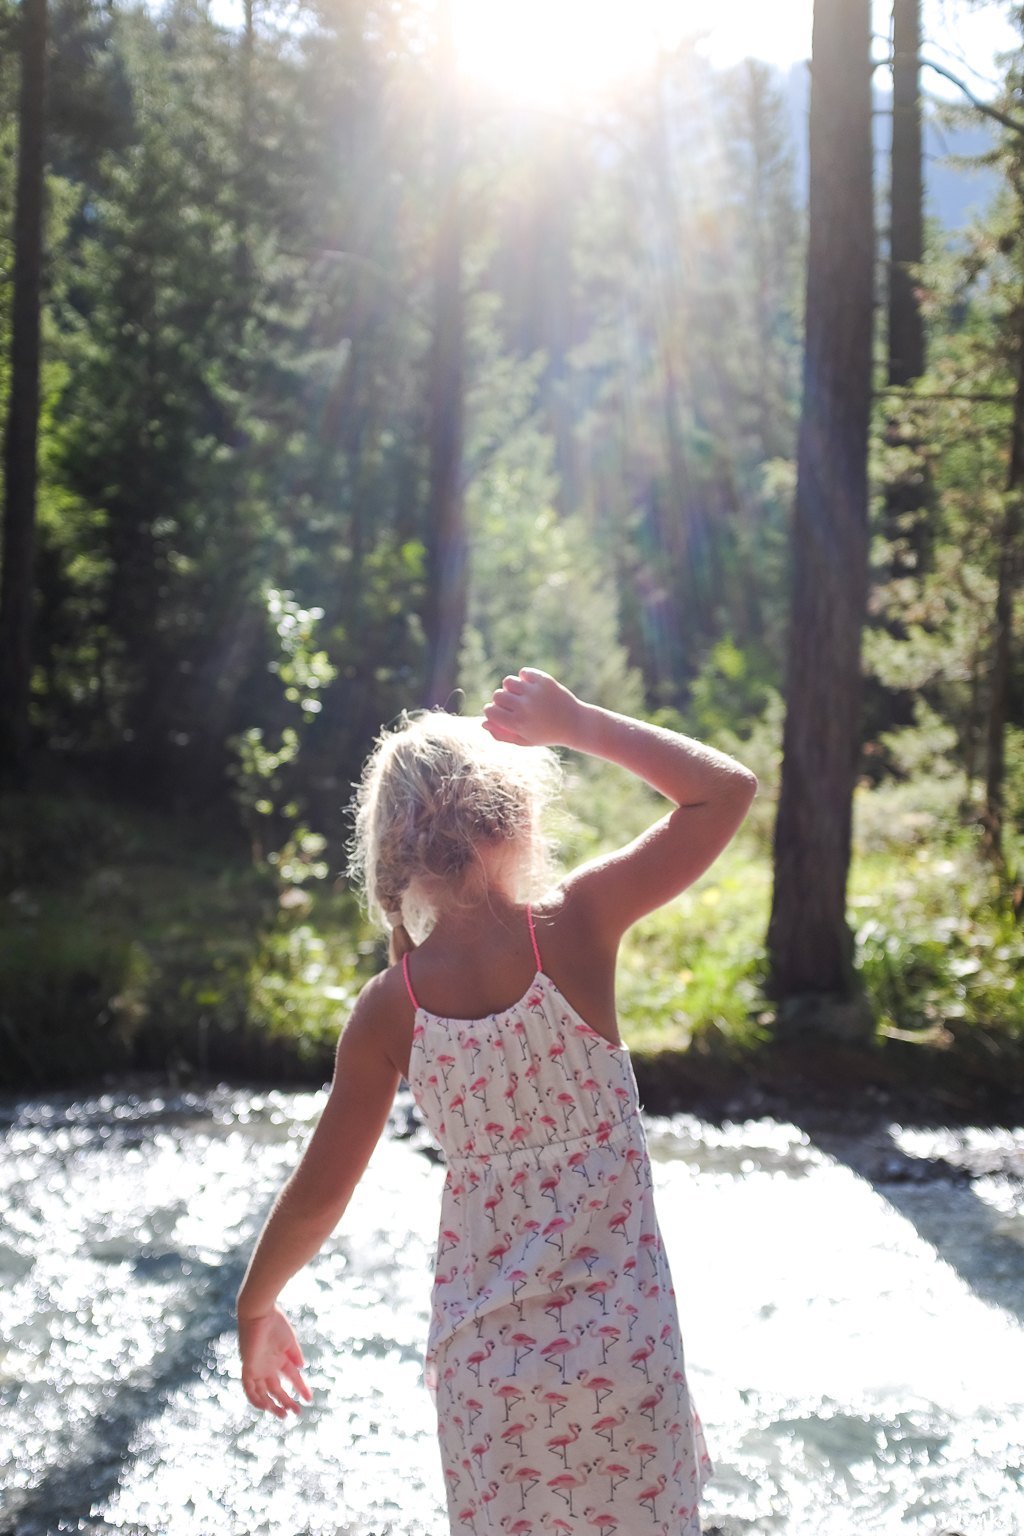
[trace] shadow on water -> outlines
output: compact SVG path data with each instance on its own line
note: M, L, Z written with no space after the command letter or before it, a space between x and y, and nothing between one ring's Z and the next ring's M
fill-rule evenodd
M244 1270L244 1258L235 1254L220 1264L205 1264L190 1255L187 1262L190 1281L204 1300L194 1313L187 1330L177 1338L178 1348L165 1349L145 1381L120 1387L110 1406L96 1413L83 1431L81 1452L48 1472L34 1487L12 1496L13 1510L0 1517L0 1536L55 1536L56 1531L99 1534L117 1529L119 1536L135 1536L122 1525L111 1526L91 1512L115 1493L131 1456L130 1448L142 1424L161 1417L171 1396L197 1379L210 1363L212 1347L231 1325L233 1301ZM138 1259L136 1273L151 1274L155 1266L164 1277L172 1267L184 1274L186 1261L182 1255L163 1254Z
M976 1181L996 1172L1003 1178L1019 1213L1022 1209L1021 1195L1024 1191L1024 1145L1001 1157L970 1150L967 1131L943 1126L916 1127L905 1138L922 1149L917 1153L900 1144L902 1129L879 1117L858 1125L816 1113L792 1116L793 1122L817 1148L858 1175L910 1223L941 1260L948 1264L980 1300L1001 1307L1024 1323L1024 1217L1013 1217L981 1196ZM1007 1229L1010 1219L1021 1224L1021 1238L1015 1238Z

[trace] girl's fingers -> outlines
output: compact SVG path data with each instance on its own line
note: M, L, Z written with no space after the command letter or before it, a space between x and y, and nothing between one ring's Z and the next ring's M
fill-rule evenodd
M284 1409L277 1406L272 1400L268 1392L258 1385L254 1385L246 1390L246 1395L249 1402L256 1408L263 1411L269 1411L279 1418L283 1418L285 1414Z
M264 1405L279 1418L284 1418L289 1410L298 1414L300 1410L299 1404L294 1400L281 1383L279 1378L275 1376L262 1383L263 1394L266 1400Z
M485 720L483 728L497 741L522 746L528 745L527 740L513 730L503 726L496 722Z
M271 1395L275 1403L279 1405L280 1413L282 1417L289 1411L300 1414L300 1404L277 1382L271 1391Z
M301 1374L299 1368L288 1359L282 1369L296 1391L308 1401L312 1401L312 1393Z
M286 1419L289 1409L297 1414L301 1412L300 1406L283 1387L278 1376L243 1381L243 1387L247 1399L251 1405L260 1410L269 1412L279 1419ZM300 1392L310 1401L312 1395L305 1383L299 1378L295 1384Z

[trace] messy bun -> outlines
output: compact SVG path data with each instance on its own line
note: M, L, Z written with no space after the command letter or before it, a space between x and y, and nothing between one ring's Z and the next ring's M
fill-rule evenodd
M558 786L560 770L556 756L547 748L523 748L496 741L483 727L482 719L453 716L441 710L402 715L397 727L382 732L366 764L354 800L355 831L350 849L349 872L363 887L371 916L386 923L393 936L393 959L429 930L438 909L478 895L473 876L481 870L480 844L505 844L514 860L518 899L532 896L548 874L549 848L541 829L541 814Z

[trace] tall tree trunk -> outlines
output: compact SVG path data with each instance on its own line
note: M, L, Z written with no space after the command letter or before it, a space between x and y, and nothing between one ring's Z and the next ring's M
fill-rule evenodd
M891 161L891 197L888 319L888 383L895 387L905 386L925 372L925 338L921 310L917 295L917 280L910 270L924 259L921 95L919 83L921 35L920 0L893 0L893 119Z
M10 396L4 446L3 565L0 574L0 763L16 772L24 771L29 743L29 706L31 681L40 359L40 329L47 15L46 0L23 0L21 18L21 77L18 160L15 217Z
M926 366L925 332L913 269L924 259L924 237L921 94L920 90L921 0L893 0L893 118L891 157L890 257L888 267L888 384L901 389L920 377ZM881 530L893 549L888 572L890 579L919 574L929 558L932 488L927 469L916 457L913 466L887 481ZM920 436L895 419L889 423L888 440L892 446L920 450ZM877 724L891 724L906 718L909 700L902 709L890 698L886 717ZM890 625L894 633L903 632L898 620Z
M462 290L462 223L460 201L460 115L451 0L439 0L439 58L437 148L437 191L438 221L434 260L434 333L429 376L429 483L427 589L424 617L428 650L427 705L445 705L457 684L459 651L467 609L467 552L462 475L464 420L464 324Z
M845 919L854 780L860 725L860 643L867 593L867 447L871 384L874 240L872 194L871 84L869 0L815 0L810 120L809 240L804 371L793 548L792 600L781 792L775 832L773 899L768 938L771 989L779 999L853 996L852 940Z
M923 374L926 364L925 334L914 269L924 258L924 240L921 95L920 90L921 0L893 0L893 102L890 168L890 223L887 319L887 377L890 387L903 389ZM931 561L934 490L919 431L897 404L886 422L886 443L891 450L903 450L886 473L878 527L888 549L885 567L876 575L880 585L921 576ZM909 690L887 688L873 676L867 685L865 729L870 736L912 723L916 696ZM896 639L907 638L902 606L894 604L875 621Z
M1024 296L1022 292L1016 319L1016 384L1005 505L1000 540L987 729L987 762L983 823L985 848L990 857L1002 868L1005 764L1005 742L1012 660L1014 604L1021 566L1022 500L1024 496Z

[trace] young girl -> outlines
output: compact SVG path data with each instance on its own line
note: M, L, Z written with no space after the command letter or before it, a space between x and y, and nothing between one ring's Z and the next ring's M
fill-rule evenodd
M614 977L617 947L629 925L681 892L716 859L746 815L757 781L739 762L688 738L588 705L540 670L507 677L480 721L427 712L380 738L357 795L356 855L371 905L392 927L391 967L365 986L341 1037L330 1098L299 1166L282 1191L260 1237L237 1300L244 1389L251 1404L282 1418L310 1398L299 1344L276 1299L287 1280L315 1254L340 1219L382 1131L399 1081L405 1077L447 1160L425 1368L436 1406L452 1536L569 1536L586 1529L610 1536L697 1536L699 1493L712 1468L688 1390L671 1280L653 1206L651 1174L632 1068L615 1020ZM538 816L556 764L556 744L606 759L643 778L676 807L627 846L584 864L531 905L524 899L543 859Z

